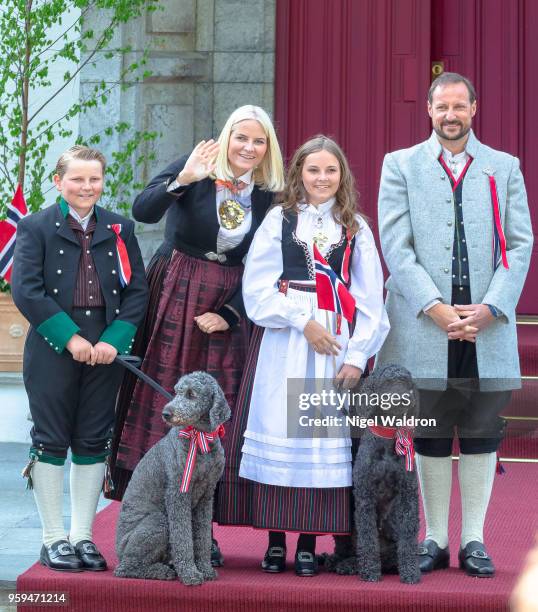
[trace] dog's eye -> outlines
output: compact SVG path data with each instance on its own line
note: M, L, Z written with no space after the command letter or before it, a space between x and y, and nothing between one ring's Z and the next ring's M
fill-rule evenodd
M187 399L195 399L196 396L195 395L193 391L189 387L186 392L185 395Z

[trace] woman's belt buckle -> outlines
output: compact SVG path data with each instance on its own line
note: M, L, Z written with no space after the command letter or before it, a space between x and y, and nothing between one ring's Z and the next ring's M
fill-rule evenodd
M208 260L213 261L218 261L219 263L223 263L227 261L227 256L223 253L219 254L209 251L211 252L206 252L204 255Z

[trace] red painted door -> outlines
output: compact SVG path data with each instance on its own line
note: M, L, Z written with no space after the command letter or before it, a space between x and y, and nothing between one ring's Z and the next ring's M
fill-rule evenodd
M388 151L408 146L426 138L429 132L428 118L425 109L426 92L429 85L430 55L430 0L279 0L277 6L277 28L275 114L285 154L288 158L300 144L313 135L321 133L334 137L346 152L356 179L362 208L376 226L378 187L383 156Z
M443 60L446 70L458 71L470 77L478 88L479 106L475 127L478 137L490 146L512 153L520 158L526 181L535 233L538 227L538 148L538 120L532 104L538 98L538 3L534 0L277 0L277 17L275 113L285 152L288 156L308 137L321 132L334 137L343 147L349 158L361 195L362 208L375 224L378 186L382 159L387 151L410 146L426 138L431 130L424 104L433 60ZM529 275L518 310L521 314L538 314L538 247L536 243Z

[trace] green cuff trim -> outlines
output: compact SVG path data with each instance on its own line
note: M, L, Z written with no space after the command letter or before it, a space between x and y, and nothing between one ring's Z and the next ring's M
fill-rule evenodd
M70 317L63 311L61 311L43 322L37 327L37 331L48 343L55 352L62 353L67 343L73 335L77 333L80 329Z
M106 454L101 455L97 456L82 456L72 453L71 458L72 463L79 465L91 465L100 463L104 463L108 455Z
M29 457L32 459L36 459L41 462L53 465L59 466L63 466L65 463L65 457L58 457L51 455L46 454L36 448L32 447L30 450Z
M118 352L118 354L128 354L131 352L134 341L134 337L138 328L132 324L118 319L115 319L104 331L99 340L114 346Z

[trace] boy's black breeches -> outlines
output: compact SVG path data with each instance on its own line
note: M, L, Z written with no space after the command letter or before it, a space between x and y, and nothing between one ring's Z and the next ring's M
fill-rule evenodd
M56 353L44 338L31 328L27 337L24 354L24 381L29 400L34 426L31 432L33 447L44 454L65 459L69 446L75 455L86 457L99 457L106 454L113 424L116 396L123 374L123 368L116 364L91 366L75 361L67 349L60 354ZM72 318L81 329L78 334L95 345L106 326L105 308L83 309L73 309Z

